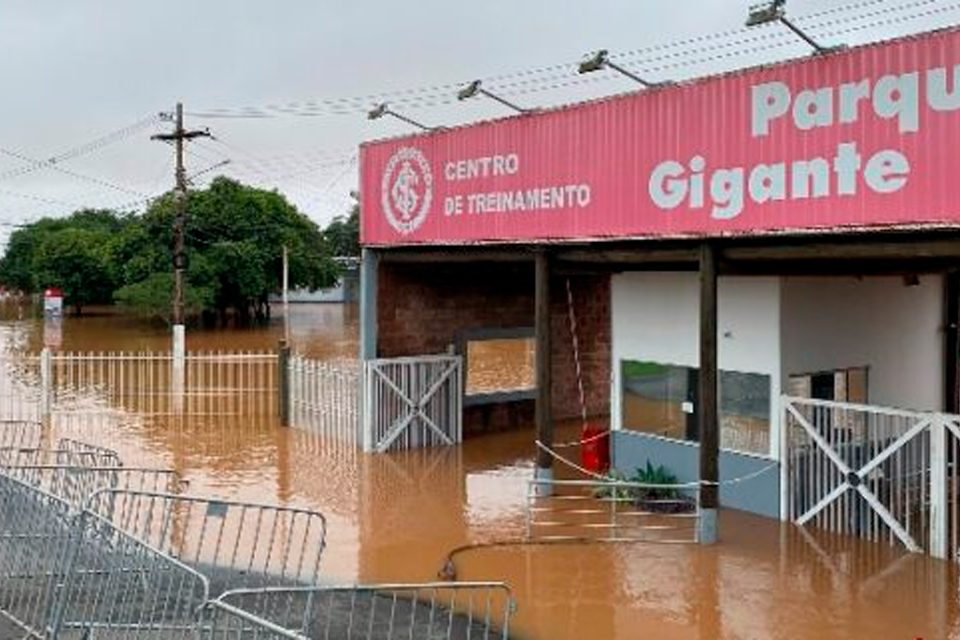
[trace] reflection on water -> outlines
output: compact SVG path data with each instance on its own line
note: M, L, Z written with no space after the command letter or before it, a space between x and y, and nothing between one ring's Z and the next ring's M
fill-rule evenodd
M289 318L285 320L280 306L275 306L273 319L268 325L237 329L187 327L187 349L193 351L275 350L285 335L285 321L289 327L289 340L294 349L312 357L323 358L355 358L357 353L358 310L357 305L325 304L291 304ZM161 323L151 323L118 314L113 310L92 308L81 318L66 317L59 321L56 331L60 350L68 351L169 351L171 347L171 329ZM0 322L7 332L18 332L18 347L38 352L44 345L44 323L12 305L0 303ZM50 340L49 326L46 337Z
M729 511L722 516L722 543L715 546L581 544L483 547L457 555L458 578L508 580L520 604L515 629L518 638L545 639L639 638L674 639L755 639L938 638L958 637L957 574L953 565L889 548L805 530ZM330 580L433 580L448 551L463 544L518 540L523 533L525 484L531 473L534 449L532 432L505 433L471 440L462 446L372 456L297 430L280 428L274 416L145 416L117 410L96 422L83 414L61 417L54 427L56 434L79 437L119 449L137 464L171 465L188 479L194 492L234 499L275 502L318 509L329 519L329 545L320 568ZM333 311L325 320L322 307L315 328L305 308L300 333L293 332L302 350L334 357L356 348L355 325ZM77 328L68 318L64 326L65 349L135 349L125 321L98 318ZM195 335L194 348L227 348L232 335L240 348L267 348L276 335L267 331ZM37 327L30 323L0 324L0 353L36 346ZM577 427L562 426L557 437L568 440Z
M475 340L467 343L466 364L466 395L483 394L508 391L527 390L535 388L535 341L531 338L511 338L504 339Z

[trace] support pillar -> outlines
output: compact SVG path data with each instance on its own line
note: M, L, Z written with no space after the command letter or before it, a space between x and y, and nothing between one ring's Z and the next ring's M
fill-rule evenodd
M359 302L360 309L359 328L359 354L360 374L358 400L358 441L365 452L371 450L373 445L369 422L371 408L367 404L368 386L366 378L366 361L376 359L378 355L378 281L379 257L374 250L363 248L361 256Z
M714 544L718 538L719 478L718 342L717 337L718 311L717 263L715 249L709 242L703 242L700 253L700 329L698 410L700 443L700 499L701 511L699 525L699 541L704 544Z
M945 356L944 369L944 412L954 414L960 413L960 272L952 271L945 274L944 279L944 352Z
M359 304L360 322L359 357L360 361L377 358L378 326L378 277L379 257L374 250L363 248L362 253L360 275L360 285Z
M949 533L949 515L947 486L948 478L948 463L947 430L945 424L946 417L936 416L931 419L929 430L930 491L929 496L930 503L929 516L930 545L929 552L934 558L948 559Z
M181 324L174 324L172 330L172 372L171 385L172 407L175 413L182 413L184 409L185 381L185 359L186 355L185 334L185 325Z
M53 378L52 353L49 348L43 348L40 353L40 407L39 405L41 421L44 426L49 426L51 421L54 383Z
M281 426L288 427L291 423L290 409L291 407L291 383L290 379L291 349L286 339L279 340L277 361L278 367L277 373L278 387L278 403L280 422Z
M536 437L541 444L549 448L553 448L553 426L551 408L551 382L550 297L550 261L548 253L543 249L535 255L535 313L537 394L536 399ZM546 450L538 445L535 475L536 480L553 480L553 456ZM551 492L550 485L539 485L537 495L548 496Z

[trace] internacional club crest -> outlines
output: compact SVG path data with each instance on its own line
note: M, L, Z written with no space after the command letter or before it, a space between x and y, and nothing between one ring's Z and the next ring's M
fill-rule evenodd
M420 150L410 147L402 147L389 160L383 175L381 189L381 200L384 212L390 225L400 233L404 235L411 233L421 226L429 212L433 194L433 178L429 163Z

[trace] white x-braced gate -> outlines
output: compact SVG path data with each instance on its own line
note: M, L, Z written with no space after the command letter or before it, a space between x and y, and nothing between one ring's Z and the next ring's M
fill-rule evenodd
M960 451L960 416L913 412L870 406L789 397L783 399L783 441L782 516L800 525L812 524L831 531L902 545L911 551L947 557L948 550L957 548L958 522L956 500L958 493L957 462Z
M403 449L454 444L462 441L462 357L445 355L369 360L364 363L363 448L368 451L384 452L393 449Z

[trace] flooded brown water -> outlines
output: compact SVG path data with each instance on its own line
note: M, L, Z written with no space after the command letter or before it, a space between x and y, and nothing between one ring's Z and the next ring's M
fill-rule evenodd
M478 547L455 557L460 580L506 580L520 603L514 628L518 638L568 640L617 638L669 640L746 639L924 639L960 638L957 570L954 565L884 547L789 526L731 511L722 514L722 543L712 547L657 544L569 544ZM434 579L448 552L462 545L518 540L523 535L526 482L532 474L534 447L530 430L471 439L462 446L384 455L364 455L351 447L296 430L279 427L274 417L210 416L124 422L95 431L76 425L73 434L122 450L141 464L170 465L190 480L192 491L222 497L282 503L321 510L329 521L329 543L322 570L332 580L409 581ZM356 353L356 311L332 305L296 308L301 325L291 324L291 336L297 348L316 357L342 357ZM63 321L62 348L73 350L166 349L167 333L119 318L100 317ZM264 329L194 333L187 338L191 349L269 349L283 334L282 323ZM0 340L17 349L36 349L44 332L36 321L0 321ZM563 425L557 438L570 439L576 426Z

